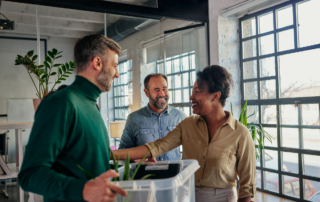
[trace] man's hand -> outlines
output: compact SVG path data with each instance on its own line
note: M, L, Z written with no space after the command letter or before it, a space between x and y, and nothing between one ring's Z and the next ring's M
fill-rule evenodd
M148 162L146 161L151 162L157 162L156 158L154 157L150 157L152 158L145 158L143 162ZM135 161L134 159L135 163L140 163L141 159L135 159Z
M83 198L85 201L94 202L111 202L115 201L116 197L117 194L121 194L123 196L127 196L128 193L124 190L118 186L108 180L108 178L113 177L117 177L120 175L112 170L108 170L110 171L105 172L95 179L91 181L86 182L86 183L83 190Z

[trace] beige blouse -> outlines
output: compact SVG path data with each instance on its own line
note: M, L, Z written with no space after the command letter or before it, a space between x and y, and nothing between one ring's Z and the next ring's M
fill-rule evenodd
M246 127L238 121L234 119L230 113L226 111L224 112L229 116L227 122L218 129L210 142L209 141L209 137L208 128L204 118L198 115L189 117L185 119L177 125L175 129L168 133L165 137L154 142L145 145L150 149L156 144L160 144L151 151L152 156L157 157L181 145L183 146L182 159L197 159L201 167L195 172L195 185L205 188L230 188L236 185L237 175L240 177L239 199L248 196L254 196L256 188L255 183L256 170L255 147L250 133Z

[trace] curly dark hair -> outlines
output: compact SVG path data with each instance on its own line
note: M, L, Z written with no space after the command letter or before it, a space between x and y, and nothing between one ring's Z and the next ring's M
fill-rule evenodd
M216 92L219 91L221 92L220 103L225 107L226 99L229 97L231 86L233 86L233 82L232 75L224 68L220 66L216 65L212 65L203 69L202 71L197 72L197 83L200 89L202 90L206 90L211 94Z

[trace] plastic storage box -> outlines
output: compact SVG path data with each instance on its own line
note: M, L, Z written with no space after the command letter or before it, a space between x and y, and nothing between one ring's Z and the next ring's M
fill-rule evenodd
M143 163L144 167L138 168L148 170L148 173L152 172L152 170L157 171L162 170L164 173L167 165L171 164L180 164L180 172L173 177L162 179L135 180L131 181L123 181L113 182L124 189L128 192L128 196L124 197L120 195L117 195L116 202L195 202L195 192L194 173L200 168L199 164L197 160L182 160L178 161L165 161L154 163ZM130 172L130 178L137 164L132 163ZM122 179L124 167L120 167L118 171L120 175L120 179Z

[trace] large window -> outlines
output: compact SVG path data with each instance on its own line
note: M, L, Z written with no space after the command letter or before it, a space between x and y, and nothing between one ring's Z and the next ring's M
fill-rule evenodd
M128 70L130 69L131 65L131 60L127 60L119 63L118 69L120 76L118 79L114 79L114 96L115 116L115 121L117 121L126 120L128 115L129 102L128 101Z
M270 143L266 141L260 157L257 161L257 175L256 182L258 190L277 195L294 200L305 201L316 200L316 193L320 191L320 127L319 123L320 91L320 27L315 23L315 19L320 19L320 0L314 0L298 1L296 0L246 16L240 19L240 35L242 82L242 105L247 99L249 114L256 112L254 116L250 117L249 122L261 123L265 130L276 138Z
M190 97L195 79L195 52L193 51L191 52L182 54L167 58L166 63L165 71L168 78L168 88L170 97L169 104L174 107L181 109L187 116L191 116L191 106ZM157 73L162 69L164 65L163 60L157 61Z

